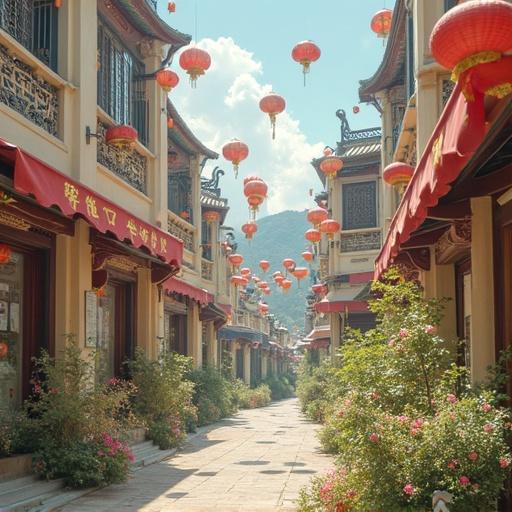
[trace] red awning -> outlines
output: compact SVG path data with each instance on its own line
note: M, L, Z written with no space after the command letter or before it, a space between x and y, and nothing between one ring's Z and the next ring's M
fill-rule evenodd
M232 316L232 309L233 309L231 305L222 304L218 303L217 306L218 306L222 309L223 309L227 316L230 317Z
M330 326L318 326L313 329L304 339L304 341L310 341L324 339L330 339L331 335L331 331Z
M196 287L178 279L173 276L165 281L163 285L165 290L171 293L175 293L179 294L184 295L196 301L201 304L207 304L214 301L214 297L207 290Z
M405 243L426 218L428 208L436 206L441 198L449 192L451 183L458 177L485 135L485 121L483 113L483 104L475 103L469 105L457 84L445 107L419 162L392 221L383 247L376 261L374 278L378 279L398 255L401 244Z
M316 312L320 313L324 313L347 312L352 313L369 312L368 303L364 301L345 300L339 300L331 301L325 298L314 305Z
M362 284L367 283L373 280L374 273L372 272L361 272L359 273L353 273L349 275L349 284Z
M164 231L134 216L126 210L116 205L91 189L73 180L33 157L19 148L0 139L0 157L14 166L14 189L20 193L34 198L41 205L48 208L56 206L67 216L72 217L79 215L100 232L113 234L118 240L128 242L136 248L143 248L174 267L181 267L183 251L183 242Z

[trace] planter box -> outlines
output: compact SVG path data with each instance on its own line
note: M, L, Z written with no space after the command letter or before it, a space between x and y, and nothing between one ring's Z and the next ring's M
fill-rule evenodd
M127 431L123 437L126 442L131 446L137 444L144 442L146 439L146 428L136 428L131 430Z
M32 474L32 454L24 454L4 458L0 458L0 481L10 480Z

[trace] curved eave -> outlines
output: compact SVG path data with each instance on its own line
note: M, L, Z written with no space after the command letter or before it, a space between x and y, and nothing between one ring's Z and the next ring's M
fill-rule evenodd
M167 114L174 120L175 128L168 130L168 137L172 140L182 149L190 155L201 154L210 159L217 159L219 154L208 148L195 136L178 112L170 100L168 98L167 103Z
M371 101L373 95L378 92L396 85L402 81L401 72L405 63L406 29L406 11L405 0L397 0L392 19L392 28L390 32L382 62L376 72L371 78L360 81L359 96L361 102L367 102Z
M191 40L191 36L180 32L172 28L160 18L155 10L150 6L146 0L116 0L117 4L130 22L135 28L148 37L173 45L174 50L189 44Z

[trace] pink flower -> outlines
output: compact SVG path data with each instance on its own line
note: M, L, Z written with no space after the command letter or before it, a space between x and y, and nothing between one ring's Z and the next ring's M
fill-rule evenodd
M480 485L477 483L476 483L472 485L473 489L476 491L478 491L480 489Z
M470 480L466 475L465 477L464 475L459 478L459 482L461 486L466 486L470 484Z
M351 406L352 405L352 401L349 399L345 399L344 402L345 407L347 407L347 408Z
M449 469L454 470L459 465L459 461L455 459L454 459L448 463L447 466Z
M349 489L346 494L346 495L348 499L352 499L356 497L357 496L357 492L355 490L351 489Z
M409 334L408 330L405 328L401 328L399 332L399 336L402 338L404 338L408 336Z
M457 398L453 393L452 395L451 393L447 395L447 401L453 404L457 402Z
M414 493L415 489L413 485L409 483L410 484L405 485L403 489L403 491L406 495L410 496Z
M400 415L399 417L398 415L398 420L403 423L406 423L410 420L409 419L408 417L404 415Z
M484 425L484 430L486 433L490 433L493 432L494 428L494 425L490 423L486 423L488 424Z
M492 406L488 403L487 402L482 405L482 409L484 413L488 413L492 410Z
M36 394L40 394L42 392L42 388L39 384L35 384L34 387L34 393Z
M394 337L393 337L389 339L388 344L389 347L394 347L396 343L396 341Z
M378 443L380 439L379 435L376 433L374 432L370 434L369 439L372 443Z
M478 459L478 453L475 451L473 451L468 454L468 459L474 462Z
M414 420L411 425L413 427L411 428L419 429L423 426L424 422L425 421L421 418L418 418Z
M437 330L436 326L430 325L426 325L424 328L424 332L427 334L436 334Z
M510 465L510 461L506 458L505 457L501 457L499 460L499 464L502 469L505 469Z
M415 437L419 432L419 429L415 428L411 428L410 431L411 436Z
M343 418L345 413L344 412L343 410L339 410L337 414L337 415L339 418Z

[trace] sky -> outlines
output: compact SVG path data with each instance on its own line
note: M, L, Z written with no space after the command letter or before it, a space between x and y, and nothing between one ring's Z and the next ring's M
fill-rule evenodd
M334 113L341 107L347 111L350 125L354 129L381 125L374 106L362 104L358 114L352 114L352 107L358 104L359 80L371 77L380 64L384 51L382 40L370 31L369 24L373 14L384 7L393 8L394 0L258 0L176 0L176 13L167 13L167 1L159 0L159 14L170 26L193 36L193 44L211 53L212 65L205 75L199 78L196 90L190 87L186 74L178 65L179 53L171 66L180 76L180 84L169 95L190 128L205 145L220 154L219 160L208 162L203 173L207 176L216 164L227 172L220 182L224 196L228 198L231 210L226 223L238 229L249 217L243 190L243 176L258 175L269 185L268 197L259 215L274 214L284 210L302 210L314 205L309 190L321 191L322 185L310 163L312 158L321 156L324 146L334 146L340 137L340 124ZM301 66L290 57L295 43L311 38L320 48L323 54L312 66L304 88ZM259 110L259 99L271 90L283 96L287 102L286 111L278 116L276 140L272 140L268 117ZM249 146L249 158L240 164L240 177L235 181L231 164L222 157L222 146L232 138L238 138Z

